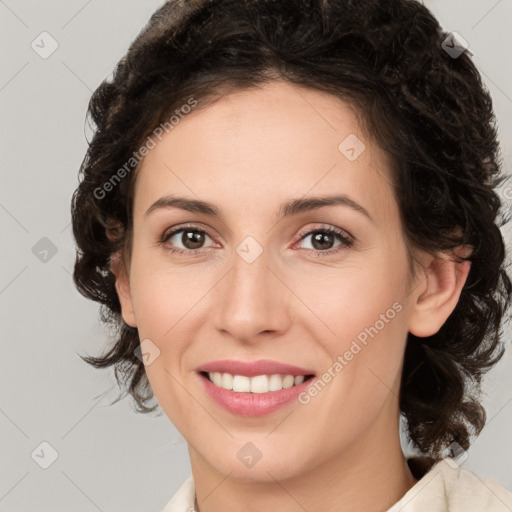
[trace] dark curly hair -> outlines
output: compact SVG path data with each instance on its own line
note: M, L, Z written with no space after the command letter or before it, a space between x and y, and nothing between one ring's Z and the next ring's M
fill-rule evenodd
M471 436L479 433L485 424L485 412L479 401L481 377L504 354L500 327L510 300L511 283L504 267L505 247L499 228L506 222L496 190L503 180L492 101L468 53L452 56L442 46L449 34L443 31L430 11L416 0L192 0L170 0L156 11L116 67L112 78L104 80L92 95L88 111L96 128L79 172L80 183L72 198L72 223L77 249L73 278L78 290L86 297L101 303L101 318L115 333L113 346L101 357L82 357L97 368L114 365L118 385L131 394L140 413L155 410L146 404L154 397L142 363L134 353L139 344L138 330L124 323L110 265L113 253L129 258L131 249L133 192L138 162L132 156L159 126L193 98L201 109L231 91L243 90L276 79L336 95L355 108L367 132L392 159L391 180L398 202L407 248L419 248L434 254L464 245L472 247L472 253L462 258L471 261L471 269L455 310L436 334L423 338L408 334L401 384L400 407L413 445L425 454L436 457L454 441L467 450Z

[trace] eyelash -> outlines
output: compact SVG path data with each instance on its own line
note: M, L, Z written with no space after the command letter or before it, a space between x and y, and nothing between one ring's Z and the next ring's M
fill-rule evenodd
M317 257L330 256L348 248L352 247L354 243L354 239L339 229L328 226L323 226L310 230L301 235L297 243L302 241L307 237L314 234L319 233L334 235L338 238L341 243L335 248L323 251L312 249L306 249L315 253ZM206 252L202 249L178 249L169 247L165 245L167 241L180 232L191 231L198 233L202 233L212 238L206 231L193 225L182 226L168 233L164 233L158 243L163 246L167 250L174 254L189 256L189 257L200 256Z

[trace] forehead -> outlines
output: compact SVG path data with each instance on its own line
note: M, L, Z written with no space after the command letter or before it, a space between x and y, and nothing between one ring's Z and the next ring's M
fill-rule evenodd
M177 193L217 204L220 193L227 208L231 204L234 212L253 208L261 210L262 196L269 208L288 197L341 193L345 193L355 196L378 216L393 207L394 200L389 181L389 164L387 156L363 131L355 111L350 105L330 94L282 82L271 82L257 88L227 94L214 103L184 116L156 145L142 161L135 191L135 215L141 215L160 195Z

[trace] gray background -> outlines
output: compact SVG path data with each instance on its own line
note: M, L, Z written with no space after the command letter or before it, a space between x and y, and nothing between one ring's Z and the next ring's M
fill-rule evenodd
M0 511L159 511L191 471L185 441L164 415L137 415L127 399L109 407L116 394L112 372L95 370L78 358L77 353L99 355L108 334L99 322L98 306L77 294L71 279L74 257L69 208L71 195L77 184L77 172L86 150L85 112L91 93L113 68L161 0L74 0L70 1L0 0L0 43L2 64L0 72L1 162L0 220L4 239L0 271L1 332L2 336L0 425L1 429ZM509 172L511 165L510 138L512 131L512 83L511 40L512 0L432 0L423 2L437 15L444 28L463 35L493 97L499 125L505 169ZM512 349L486 379L485 388L489 422L470 450L464 466L512 490ZM59 43L56 51L44 60L30 45L45 30ZM51 450L39 445L46 440L59 455L47 470L35 463L51 462ZM502 191L510 204L512 187ZM44 52L50 48L51 40L46 38ZM512 239L505 228L507 241Z

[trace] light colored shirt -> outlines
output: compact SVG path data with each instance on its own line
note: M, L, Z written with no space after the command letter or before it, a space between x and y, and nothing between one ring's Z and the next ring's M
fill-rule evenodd
M512 512L512 494L496 482L480 477L466 469L459 467L454 459L447 458L437 463L398 501L386 512ZM195 485L191 474L183 483L162 512L194 512Z

